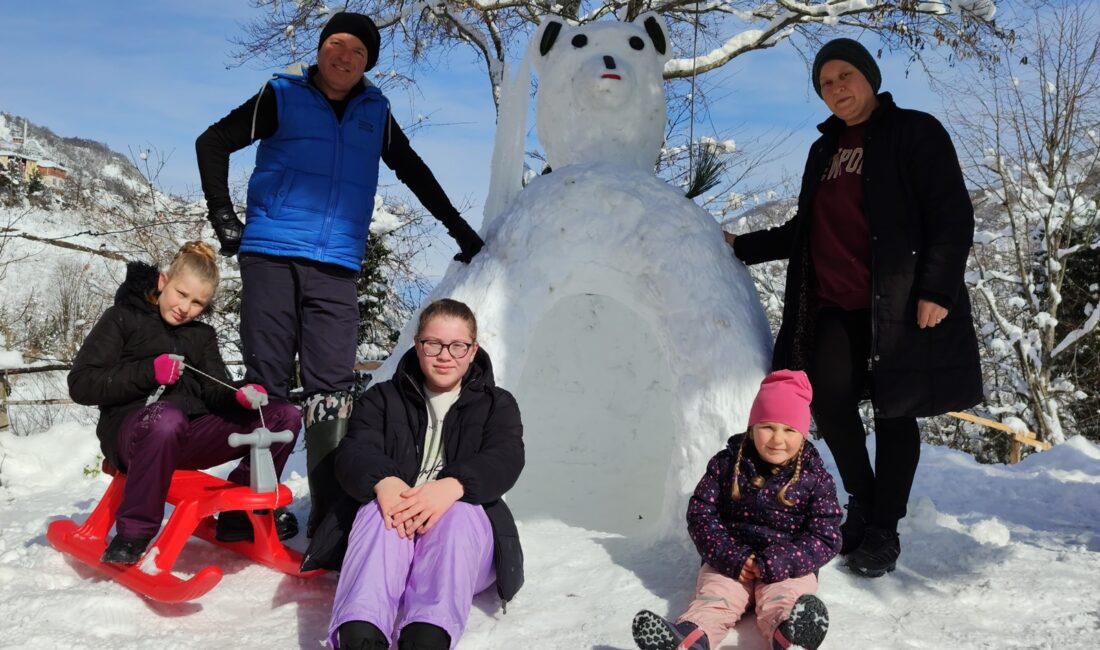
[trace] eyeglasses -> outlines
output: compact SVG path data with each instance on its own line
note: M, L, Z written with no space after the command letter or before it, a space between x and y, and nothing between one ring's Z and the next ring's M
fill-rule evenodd
M448 351L453 359L459 359L463 358L467 355L474 344L459 341L455 341L445 345L441 341L428 339L423 339L417 342L419 342L426 356L431 357L439 356L445 347Z

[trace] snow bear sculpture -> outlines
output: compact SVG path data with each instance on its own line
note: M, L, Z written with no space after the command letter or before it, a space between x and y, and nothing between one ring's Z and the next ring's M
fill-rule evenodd
M469 265L453 263L431 295L466 301L478 316L480 342L493 359L497 383L514 392L523 412L527 464L508 501L520 520L555 519L574 526L612 532L682 533L685 502L711 457L731 435L744 430L751 401L769 362L772 336L747 269L733 257L714 218L653 173L666 119L661 70L669 54L665 24L656 14L645 14L632 23L602 22L572 27L552 18L541 25L529 51L538 73L537 130L552 169L506 200L499 215L487 213L483 233L487 246ZM417 322L410 321L395 350L402 352L411 345ZM523 137L498 133L497 147L512 146ZM390 377L400 353L382 366L377 378ZM530 80L515 81L524 95Z

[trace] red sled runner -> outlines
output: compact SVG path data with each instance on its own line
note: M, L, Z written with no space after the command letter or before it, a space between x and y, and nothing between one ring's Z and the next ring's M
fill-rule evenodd
M80 525L69 519L54 520L48 527L47 538L54 547L143 596L159 602L172 603L194 600L209 592L223 578L220 566L206 566L188 579L177 578L171 571L182 549L192 535L218 546L224 547L264 565L293 576L310 577L321 574L323 570L300 572L301 554L284 546L278 538L272 513L277 506L289 504L293 496L287 486L279 484L276 490L261 493L199 471L176 470L166 500L175 507L163 529L137 565L116 565L100 562L122 498L126 477L104 461L104 472L115 476L105 494L87 520ZM214 513L240 509L247 513L253 528L253 541L225 542L216 539ZM267 514L257 515L253 510L267 510Z

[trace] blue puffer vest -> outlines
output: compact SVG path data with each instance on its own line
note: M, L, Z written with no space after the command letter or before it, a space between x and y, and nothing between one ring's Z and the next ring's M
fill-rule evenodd
M340 123L325 96L302 75L277 74L269 83L276 95L279 127L274 135L260 142L248 190L247 218L240 251L301 258L338 265L359 271L372 216L389 103L378 89L371 86L350 101Z

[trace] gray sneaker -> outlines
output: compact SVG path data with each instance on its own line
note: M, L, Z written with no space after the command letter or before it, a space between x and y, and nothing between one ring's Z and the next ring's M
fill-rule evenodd
M785 650L791 647L799 647L808 650L816 650L821 644L827 632L829 623L827 609L823 602L814 595L807 594L800 597L795 603L788 619L779 626L773 635L772 642L772 650Z
M634 617L632 627L633 637L639 649L644 650L709 650L709 642L704 632L694 624L686 621L678 624L673 624L662 617L648 610L642 610Z

